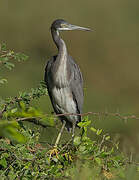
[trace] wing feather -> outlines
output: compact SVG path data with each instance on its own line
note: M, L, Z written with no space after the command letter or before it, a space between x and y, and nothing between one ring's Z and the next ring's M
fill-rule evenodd
M45 68L45 73L44 80L46 83L47 88L50 99L55 112L58 113L60 113L56 110L58 109L56 108L54 103L53 102L51 90L52 88L52 82L51 84L52 80L51 73L51 69L53 64L56 59L57 56L53 56L47 63L46 67Z
M83 93L83 78L79 67L72 58L71 56L70 58L70 63L72 74L73 74L72 77L70 84L71 89L73 96L74 99L76 103L78 111L78 113L82 113L83 99L84 99L83 96L84 96Z

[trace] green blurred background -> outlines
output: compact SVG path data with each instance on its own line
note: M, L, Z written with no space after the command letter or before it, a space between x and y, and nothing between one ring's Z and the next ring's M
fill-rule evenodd
M64 19L73 24L93 28L94 32L79 32L81 31L64 32L61 34L67 45L69 53L76 61L79 65L83 73L84 81L85 95L84 112L92 111L109 112L119 112L125 114L132 114L139 115L139 34L139 1L135 0L109 0L105 1L101 0L85 0L87 1L72 0L68 1L64 0L55 1L37 0L25 0L21 1L17 0L8 1L4 0L0 0L0 42L5 42L8 46L8 48L18 52L19 51L23 52L29 56L29 61L21 63L17 63L15 68L9 72L2 69L1 73L3 77L7 77L9 83L0 88L0 93L2 97L7 97L17 95L18 91L28 90L33 87L36 87L41 80L43 80L45 65L47 61L51 56L56 54L57 50L52 40L49 28L53 20L60 18ZM122 132L131 143L138 149L139 147L139 139L138 130L139 120L130 122L130 128L120 124L115 125L116 118L113 118L109 124L103 119L99 124L98 122L100 128L107 127L108 130L114 132ZM43 97L40 101L35 103L36 107L40 108L47 113L53 111L48 97Z

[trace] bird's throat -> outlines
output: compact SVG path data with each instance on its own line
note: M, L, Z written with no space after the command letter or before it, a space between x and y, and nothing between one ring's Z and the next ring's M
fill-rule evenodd
M68 64L68 55L66 45L64 41L60 38L59 33L58 31L53 31L52 29L52 36L55 43L58 49L58 53L55 63L54 67L55 71L55 77L54 79L56 84L59 88L68 86L69 82L68 77L69 72L67 71L69 71Z
M64 46L60 47L58 55L56 60L57 66L58 67L56 73L56 79L57 83L59 86L60 87L65 87L69 84L68 75L69 74L68 71L69 67L68 69L68 55L67 51L66 46L63 40L61 41L63 41L63 45Z

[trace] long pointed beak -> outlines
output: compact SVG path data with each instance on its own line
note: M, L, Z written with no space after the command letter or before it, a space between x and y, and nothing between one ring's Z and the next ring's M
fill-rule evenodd
M70 30L76 30L89 31L94 31L89 28L82 27L70 24L66 25L68 26L58 28L59 31Z
M70 24L68 28L70 29L68 30L76 30L89 31L94 31L89 28L82 27L74 25L72 25Z

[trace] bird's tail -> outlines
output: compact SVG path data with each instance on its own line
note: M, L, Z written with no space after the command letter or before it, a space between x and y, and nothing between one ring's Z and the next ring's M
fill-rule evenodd
M66 125L65 126L67 130L67 131L71 133L72 132L72 128L73 126L72 122L66 121ZM78 125L79 122L81 122L81 117L80 120L79 119L76 123L76 127L80 128Z

